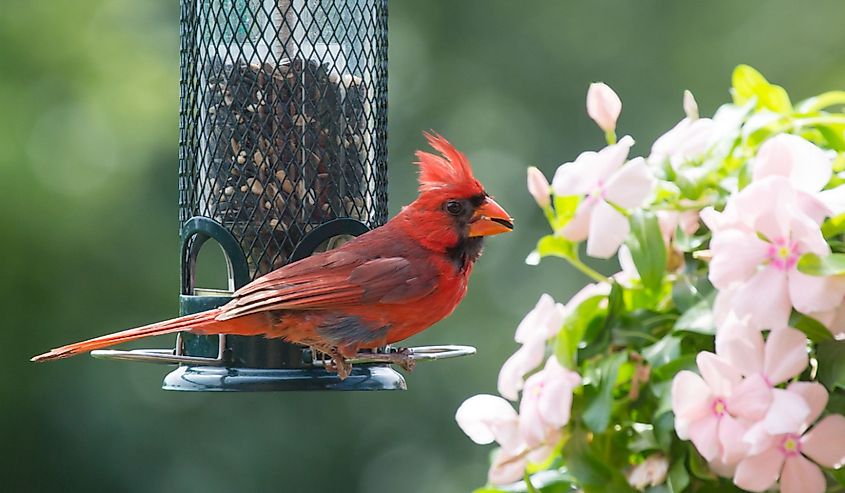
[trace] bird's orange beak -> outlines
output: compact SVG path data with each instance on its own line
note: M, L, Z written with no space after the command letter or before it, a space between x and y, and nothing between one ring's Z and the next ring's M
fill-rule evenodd
M513 220L505 210L490 197L486 197L484 202L477 208L470 222L469 236L473 237L488 236L508 232L513 230Z

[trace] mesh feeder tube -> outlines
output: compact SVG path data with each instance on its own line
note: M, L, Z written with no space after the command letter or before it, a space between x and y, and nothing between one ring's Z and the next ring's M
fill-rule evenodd
M227 292L202 289L194 284L195 265L201 245L211 238L226 252L230 291L284 265L379 226L387 220L386 153L387 39L387 0L181 0L181 46L179 187L182 261L181 312L187 314L213 308L228 302ZM372 390L405 388L403 377L386 365L356 365L346 381L323 369L307 348L277 340L238 336L200 336L180 334L175 352L189 361L165 377L165 390L249 391L258 390Z

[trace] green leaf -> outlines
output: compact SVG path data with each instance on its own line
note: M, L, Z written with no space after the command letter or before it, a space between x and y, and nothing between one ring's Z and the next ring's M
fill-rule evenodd
M834 339L831 333L825 326L815 319L794 311L789 321L790 326L802 331L811 341L816 342L828 341Z
M812 253L805 253L799 258L797 266L798 270L806 274L816 276L829 276L845 274L845 254L837 253L832 254L822 257Z
M631 231L627 244L631 252L632 258L644 287L655 293L661 290L666 267L667 257L666 248L656 215L652 211L637 210L632 213L629 219Z
M653 432L658 445L663 451L667 452L671 449L674 433L674 414L666 412L661 414L654 420L653 427Z
M845 341L840 341L832 340L819 343L816 348L816 358L818 362L818 379L822 383L831 391L836 387L845 388Z
M653 368L651 373L652 379L656 382L662 382L673 378L675 374L683 370L693 370L696 366L696 354L685 354L661 366Z
M546 235L539 240L535 249L525 261L530 265L536 265L541 258L552 256L563 258L575 258L577 255L577 244L559 236L551 235Z
M838 151L842 151L845 150L845 125L819 125L817 128L827 142L829 147Z
M612 393L617 380L620 366L627 360L627 353L621 352L607 357L602 363L600 367L600 379L598 383L598 388L588 403L582 416L583 421L593 432L600 433L607 429L609 423L613 402Z
M680 457L674 457L675 461L670 468L667 478L667 485L670 493L680 493L686 489L690 482L690 478L685 465L685 454Z
M582 430L575 430L563 449L564 461L569 472L577 481L578 486L588 493L599 492L630 493L635 492L628 484L625 478L619 470L610 466L604 456L595 449L596 443L600 441L596 436L589 442L586 433Z
M671 334L664 337L656 343L643 349L641 353L652 367L657 367L665 365L679 357L681 352L681 339Z
M673 330L676 332L681 331L699 333L709 335L715 334L715 322L713 316L713 300L716 293L712 293L704 299L694 305L688 310L681 315L675 323Z
M845 230L845 213L830 218L823 223L821 229L825 238L830 238L842 234Z
M579 345L584 338L587 329L594 320L605 313L601 303L608 297L604 296L594 296L582 301L566 318L561 329L558 333L555 344L555 354L561 365L567 368L574 369L576 365L575 356Z
M716 480L717 476L710 470L705 459L701 456L691 443L688 446L689 459L688 462L689 466L689 470L696 478L707 480Z
M829 475L841 486L845 486L845 468L838 469L826 469Z
M758 109L767 109L781 113L792 112L792 106L787 93L782 87L769 83L763 75L753 68L747 65L740 65L735 68L732 78L732 92L734 100L737 105L742 105L752 99L756 99Z
M837 388L832 390L829 394L829 399L826 408L827 411L832 414L845 414L845 389Z
M554 211L555 215L552 226L555 231L559 231L569 223L574 216L576 210L580 200L579 196L572 195L570 196L554 196Z

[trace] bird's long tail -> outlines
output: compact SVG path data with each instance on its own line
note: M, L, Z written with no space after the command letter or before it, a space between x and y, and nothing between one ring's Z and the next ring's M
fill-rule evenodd
M225 326L241 324L230 324L236 320L231 320L223 322L215 319L220 312L219 308L152 324L122 331L88 340L67 345L54 349L46 353L33 357L30 361L41 362L65 358L87 352L112 346L121 343L145 337L154 336L188 330L198 333L222 333Z

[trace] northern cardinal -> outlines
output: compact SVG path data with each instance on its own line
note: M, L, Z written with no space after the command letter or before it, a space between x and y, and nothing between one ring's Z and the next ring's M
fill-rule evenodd
M232 301L221 307L64 346L35 357L31 361L55 360L145 337L184 331L199 334L229 334L277 338L311 347L332 357L334 368L342 379L352 370L346 359L354 357L361 348L375 348L403 340L431 326L452 313L464 296L473 266L481 253L483 237L513 230L512 218L488 194L474 177L468 159L440 135L425 133L428 142L440 155L418 151L419 193L418 198L383 226L372 230L331 251L319 253L282 267L246 285L234 293ZM390 361L406 365L409 360L406 354L390 354Z

